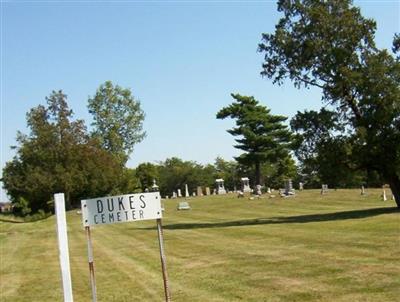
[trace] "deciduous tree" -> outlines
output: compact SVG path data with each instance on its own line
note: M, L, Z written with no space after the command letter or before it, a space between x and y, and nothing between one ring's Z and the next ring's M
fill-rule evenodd
M363 17L359 8L353 6L350 0L337 1L333 0L322 1L312 0L279 0L277 9L285 15L278 21L274 34L263 34L259 49L265 56L262 74L280 85L287 78L291 79L296 87L319 87L322 91L322 100L336 108L346 123L347 135L352 144L352 152L357 155L357 164L361 167L379 172L383 179L388 182L396 198L397 204L400 208L400 59L392 55L386 50L378 50L374 42L376 27L375 21ZM396 35L392 51L399 51L399 39Z
M88 106L90 112L93 116L94 121L92 124L93 128L93 136L99 140L103 148L118 157L122 164L125 164L135 145L143 140L146 134L143 130L143 123L145 115L140 106L140 102L134 98L130 89L120 87L119 85L113 85L112 81L107 81L98 88L94 97L90 98Z
M68 107L66 95L61 91L53 92L47 99L47 107L40 105L30 110L27 116L27 124L31 131L28 135L19 133L17 139L16 155L11 161L7 163L3 171L3 180L4 186L20 214L26 214L40 210L51 211L53 194L59 192L65 193L67 207L79 205L81 198L94 197L108 193L119 186L118 179L123 172L123 168L113 155L102 149L96 140L90 138L82 120L73 120L73 112Z

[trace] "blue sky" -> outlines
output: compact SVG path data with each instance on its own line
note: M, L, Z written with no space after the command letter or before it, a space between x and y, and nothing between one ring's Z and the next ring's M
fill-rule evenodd
M17 130L27 133L25 114L31 108L43 103L52 90L62 89L68 96L69 103L77 118L84 119L89 126L91 119L86 107L88 97L93 95L100 84L107 80L132 89L134 96L139 99L146 116L144 127L147 132L146 140L136 146L128 166L133 167L141 162L162 160L174 156L203 163L213 162L217 155L229 160L239 152L232 147L234 140L225 130L233 125L232 121L214 119L218 110L232 101L230 92L254 96L274 113L292 117L297 110L316 109L321 106L319 90L296 90L290 82L281 87L272 85L270 81L260 76L262 55L256 51L262 32L272 32L279 17L275 1L68 1L16 1L1 1L1 167L15 155L9 146L14 145ZM364 15L376 19L378 26L376 41L380 48L390 48L394 33L400 31L400 1L355 1L356 5L361 7ZM2 191L0 200L7 199Z

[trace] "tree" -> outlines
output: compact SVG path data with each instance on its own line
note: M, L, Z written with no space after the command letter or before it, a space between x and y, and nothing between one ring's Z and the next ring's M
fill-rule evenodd
M93 136L99 139L103 148L115 155L119 158L122 164L125 164L135 145L143 140L146 134L143 130L143 123L145 115L140 106L140 102L134 99L130 89L125 89L117 85L114 86L111 81L107 81L98 88L94 97L89 99L88 109L93 116L94 121L91 126L94 126Z
M127 168L125 167L120 175L118 182L118 186L113 190L110 192L114 195L121 195L129 193L138 193L143 192L141 185L141 181L137 175L137 171L135 169Z
M72 120L73 112L68 108L67 97L62 91L53 92L47 99L47 107L40 105L30 110L27 116L27 124L31 131L29 135L17 134L17 153L13 160L7 163L3 171L3 184L11 198L11 200L22 215L43 210L47 212L52 210L52 197L55 192L65 192L67 207L79 205L81 198L94 197L108 193L118 186L118 176L122 171L121 165L115 160L114 156L101 148L96 140L90 138L82 120Z
M377 50L374 41L376 26L374 20L363 18L358 7L353 7L350 0L337 1L333 0L323 1L309 0L297 1L279 0L277 9L285 15L279 20L274 34L263 34L259 50L266 55L261 74L280 84L287 78L293 81L296 87L319 87L323 92L322 101L333 106L344 120L347 131L348 142L351 142L351 151L358 165L368 170L376 170L389 184L400 208L400 65L399 57L395 58L386 50ZM395 36L393 51L399 51L398 36Z
M176 157L172 157L167 159L163 162L160 163L159 170L160 184L159 184L161 193L163 194L170 195L174 191L178 189L184 190L186 183L188 186L189 191L193 191L197 186L201 184L201 174L202 166L192 161L184 161L181 159Z
M322 108L319 112L311 110L297 113L290 122L291 128L295 133L294 152L301 165L301 173L303 177L303 182L306 182L309 187L317 187L326 182L331 187L338 187L338 181L343 180L343 176L350 173L348 165L350 160L345 151L346 147L345 141L334 135L344 130L344 125L341 123L340 116L335 112ZM341 157L335 156L341 152Z
M151 163L141 163L136 169L136 175L140 181L142 191L143 193L146 189L150 189L152 187L153 183L154 180L158 181L159 179L159 175L158 166Z
M224 179L224 186L230 190L233 190L235 186L239 187L240 183L239 178L240 180L240 176L238 174L239 169L238 164L234 161L227 161L220 157L216 157L214 165L216 170L214 174L214 179L220 178Z
M236 101L228 106L221 109L217 114L217 119L224 119L228 117L236 120L236 127L226 131L234 136L239 136L240 138L236 139L237 145L233 146L246 152L235 158L239 163L248 166L254 165L255 171L255 184L262 184L261 173L261 164L267 162L275 162L288 156L288 151L291 135L287 128L283 123L287 118L283 116L275 115L270 114L270 110L260 104L252 97L235 94L230 94Z

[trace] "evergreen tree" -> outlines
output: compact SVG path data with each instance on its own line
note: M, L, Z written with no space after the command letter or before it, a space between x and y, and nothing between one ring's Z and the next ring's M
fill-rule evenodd
M47 99L47 107L40 105L30 110L27 116L27 124L31 131L29 135L18 134L17 141L19 145L15 147L17 151L16 156L11 161L7 163L3 171L3 184L18 212L23 215L41 210L48 212L52 210L52 202L53 194L59 192L65 193L67 209L80 204L80 199L99 196L106 194L119 186L119 175L123 174L123 169L113 155L102 149L96 140L90 138L82 120L72 120L73 112L68 107L66 95L61 91L53 92Z
M239 144L233 146L246 152L236 158L239 163L248 166L254 165L255 170L255 184L262 184L261 173L261 165L266 162L275 162L288 156L288 151L291 135L288 129L283 123L287 118L283 116L276 115L272 115L269 109L261 105L252 97L235 94L231 94L235 101L228 106L221 109L217 114L217 119L224 119L229 117L236 120L236 127L226 131L232 135L240 137L234 140Z

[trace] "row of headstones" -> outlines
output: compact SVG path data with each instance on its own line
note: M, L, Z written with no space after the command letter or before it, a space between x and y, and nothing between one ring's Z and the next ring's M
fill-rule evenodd
M181 190L182 189L177 189L177 191L173 191L172 193L172 197L171 198L178 198L183 197ZM203 188L200 186L198 186L197 188L197 192L198 193L194 192L192 194L193 197L198 196L203 196ZM190 196L187 184L185 186L185 197L190 197ZM211 191L209 187L206 187L205 190L205 195L211 195ZM213 193L214 195L216 194L216 190L214 189ZM169 197L170 196L166 196L166 199L170 198Z
M385 186L383 186L382 189L383 190L381 196L381 197L383 201L387 201L387 197L386 193ZM327 193L328 191L328 185L324 184L322 186L321 193L322 195ZM364 186L362 184L361 189L361 195L367 195L367 193ZM394 200L395 200L395 198L393 194L392 195L391 199Z
M220 195L226 194L227 192L224 186L224 179L216 179L216 188L214 189L212 194L215 195L217 194ZM254 191L250 187L249 180L246 176L245 178L241 178L242 190L238 191L234 190L234 192L245 193L249 193ZM288 195L294 195L295 193L294 188L293 190L292 180L288 179L285 183L285 189L283 194ZM191 193L193 197L198 196L203 196L203 190L201 186L197 186L197 195L196 192ZM183 197L180 189L178 189L177 192L173 191L172 198L176 198ZM257 195L262 195L262 190L261 192L262 186L260 185L256 185L255 192L253 192ZM185 197L190 197L187 184L185 186ZM210 187L205 187L206 195L211 195ZM303 185L304 184L300 183L300 190L303 190ZM271 194L271 190L272 189L268 188L267 193ZM170 197L166 196L166 200Z
M216 179L216 188L214 189L212 194L215 195L217 194L220 195L226 194L227 192L224 186L224 179ZM293 188L292 180L290 179L285 182L285 188L282 194L287 195L295 195L295 191ZM242 188L241 193L249 193L254 191L250 187L248 177L243 177L245 178L241 178ZM178 198L183 197L182 194L181 189L177 189L177 191L172 191L172 198ZM203 196L203 190L201 186L197 186L197 195L196 192L191 193L193 197L198 196ZM256 195L262 195L262 190L261 192L262 186L260 185L256 185L255 192ZM185 186L185 197L190 197L190 196L187 184ZM211 195L211 191L209 187L205 187L206 195ZM299 189L303 191L303 183L299 183ZM272 189L268 188L267 193L271 194L271 190ZM166 200L170 197L166 196ZM236 192L236 190L233 191Z
M286 180L284 185L286 189L280 189L279 192L281 196L295 196L295 189L294 191L292 179ZM224 179L216 179L216 189L213 190L213 195L219 195L227 193L224 187ZM245 178L241 178L242 187L242 191L239 191L239 193L248 193L253 191L250 187L248 177L243 177ZM193 197L198 196L203 196L203 189L200 185L197 188L197 195L196 192L191 193ZM321 195L328 193L328 184L322 184L321 191ZM181 189L178 189L177 192L173 191L172 198L182 197ZM262 195L261 189L261 185L256 185L255 195ZM155 180L153 182L152 191L158 191L158 187ZM187 183L185 185L185 197L190 197ZM383 186L382 200L386 201L387 199L385 189ZM205 187L206 196L211 195L211 191L209 187ZM299 190L302 191L304 187L303 183L299 181ZM366 195L364 186L361 186L361 195ZM267 193L271 194L271 190L272 189L268 188ZM394 195L392 195L392 200L394 200ZM166 200L170 197L166 196Z
M388 198L387 197L386 193L385 186L382 186L382 192L381 197L383 201L387 201ZM366 191L365 190L364 186L361 186L361 195L367 195ZM392 193L391 199L394 200L395 200L395 197Z
M216 186L216 188L214 189L212 194L215 195L217 194L220 195L226 194L227 192L224 185L224 180L221 178L215 180ZM211 195L211 191L209 187L205 187L205 194L203 194L203 189L200 185L197 188L197 193L193 191L192 196L194 197L196 196ZM243 192L250 192L252 191L249 185L249 178L245 177L241 179L242 181L242 188ZM177 191L173 191L172 194L172 198L176 198L183 197L181 189L177 189ZM190 197L190 196L187 184L185 184L185 197ZM261 186L256 186L257 192L261 193ZM152 188L156 186L154 180L154 184ZM166 199L170 198L166 195Z

